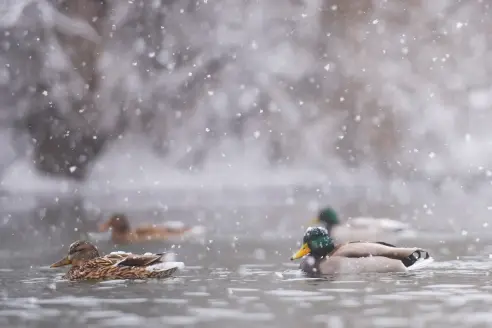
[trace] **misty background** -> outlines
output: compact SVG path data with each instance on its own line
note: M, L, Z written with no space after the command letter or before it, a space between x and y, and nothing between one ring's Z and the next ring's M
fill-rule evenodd
M349 1L322 0L258 1L208 0L92 1L3 0L0 4L0 99L1 144L0 161L1 189L10 194L49 193L94 197L117 208L129 202L112 196L116 192L137 192L139 198L131 206L144 206L148 192L173 191L161 205L179 204L244 203L287 207L299 202L294 225L298 225L319 207L331 203L347 215L390 215L403 220L417 219L419 225L442 228L482 230L490 215L491 149L492 60L490 42L490 3L475 0Z

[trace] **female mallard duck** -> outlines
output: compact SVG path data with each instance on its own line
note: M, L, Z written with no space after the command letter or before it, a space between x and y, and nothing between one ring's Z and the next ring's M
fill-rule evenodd
M356 273L371 272L403 272L413 269L420 268L433 261L428 252L418 248L404 248L398 247L382 242L353 242L335 245L334 241L329 235L327 229L320 227L309 227L304 235L302 247L291 257L291 261L306 256L302 261L300 266L301 270L307 273L314 274Z
M105 256L101 257L96 247L88 241L76 241L70 245L68 255L59 261L49 266L52 268L68 265L73 265L63 278L71 280L84 280L91 279L95 280L106 279L136 279L159 278L168 278L180 268L184 267L183 262L164 262L162 258L164 254L155 254L147 253L142 255L138 255L130 253L118 252L111 253Z
M328 207L321 210L316 218L310 223L320 223L328 230L328 234L338 242L346 242L354 240L366 240L389 239L394 239L402 237L410 237L414 235L414 232L409 225L398 221L385 218L381 218L359 217L350 219L348 223L344 225L342 225L337 214L333 208Z
M190 234L202 232L203 227L185 227L187 226L179 227L148 225L139 226L132 230L128 218L123 214L114 214L104 223L100 225L99 230L101 232L105 232L111 229L111 238L114 243L121 244L137 243L139 242L153 240L166 240L178 237L184 237Z

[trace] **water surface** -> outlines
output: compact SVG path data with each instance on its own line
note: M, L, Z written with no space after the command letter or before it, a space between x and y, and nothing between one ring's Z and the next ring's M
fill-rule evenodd
M0 326L31 327L111 327L133 326L152 327L231 327L298 327L302 326L321 327L487 327L492 324L492 287L489 274L492 268L492 242L490 238L452 234L446 238L423 234L413 241L402 241L404 245L418 245L429 249L436 261L424 270L408 273L334 276L323 279L306 278L297 271L297 264L287 260L302 237L302 228L288 230L279 223L286 213L268 214L272 221L260 230L254 218L260 211L256 208L235 212L242 220L223 220L221 225L210 219L210 234L201 242L165 243L149 243L144 245L120 247L116 249L135 251L173 251L178 261L184 261L187 267L170 280L138 281L70 282L61 279L64 269L50 269L48 265L63 256L69 243L96 226L97 216L74 208L73 204L43 208L45 215L39 218L39 210L4 214L4 224L0 226ZM114 246L106 241L99 241L97 245L103 253L115 250ZM180 218L196 224L202 216L190 213ZM135 216L159 220L149 212L137 212ZM261 219L265 220L264 214L270 210L264 209Z

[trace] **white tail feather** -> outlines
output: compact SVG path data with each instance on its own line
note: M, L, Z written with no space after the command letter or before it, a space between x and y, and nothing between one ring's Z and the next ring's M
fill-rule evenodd
M204 235L206 231L206 228L203 226L194 226L183 234L183 238L188 238L199 237Z
M414 264L407 268L407 270L411 271L412 270L418 270L428 266L429 265L434 262L434 258L430 257L426 259L421 259L415 262Z
M164 253L163 257L162 257L161 261L166 262L176 262L176 254L174 253Z

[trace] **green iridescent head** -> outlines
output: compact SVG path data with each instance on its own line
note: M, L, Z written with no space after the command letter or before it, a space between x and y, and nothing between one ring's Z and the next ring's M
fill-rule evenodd
M321 224L328 230L328 234L331 235L332 228L340 223L338 216L338 215L334 209L330 207L327 207L320 210L317 217L309 223L314 224Z
M330 207L328 207L323 209L319 212L318 219L319 221L324 223L326 225L335 225L340 223L338 216L334 209Z
M329 235L327 229L320 227L308 227L303 238L303 243L301 247L291 258L291 260L298 259L306 255L310 254L315 257L321 257L325 256L335 249L335 245L333 239Z

